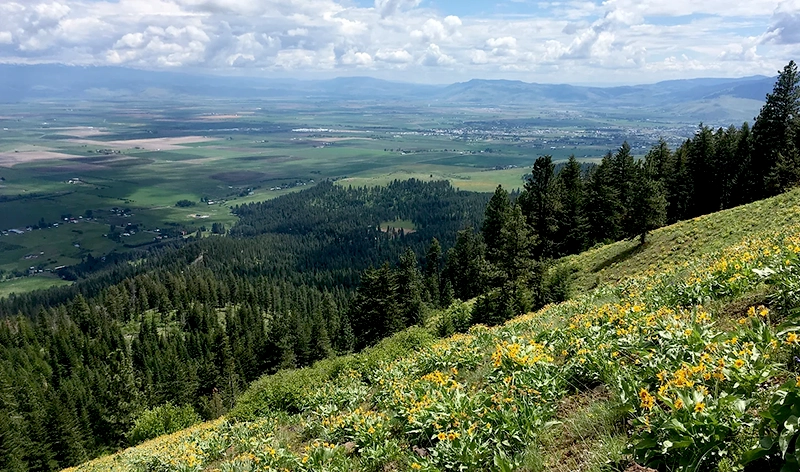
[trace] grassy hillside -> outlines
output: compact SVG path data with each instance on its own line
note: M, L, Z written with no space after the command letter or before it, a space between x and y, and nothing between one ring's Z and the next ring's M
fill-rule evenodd
M625 470L633 461L667 470L741 470L744 457L772 453L772 462L755 463L755 470L770 470L782 452L794 459L800 389L794 357L800 353L795 318L800 301L800 225L800 191L658 230L643 249L625 241L595 249L569 259L578 269L578 295L570 301L520 316L499 327L474 326L466 332L436 341L424 328L409 329L360 354L321 362L311 368L284 372L255 381L228 417L201 424L80 466L74 470L217 470L224 471L285 470L319 471L440 470ZM468 306L454 306L441 316L461 316Z
M577 255L565 258L565 262L574 266L578 270L576 288L581 291L600 285L613 284L632 276L652 274L685 264L694 258L726 248L754 235L777 231L800 221L800 192L794 191L782 195L712 214L702 216L659 229L648 236L647 244L640 246L638 240L622 241L598 247Z

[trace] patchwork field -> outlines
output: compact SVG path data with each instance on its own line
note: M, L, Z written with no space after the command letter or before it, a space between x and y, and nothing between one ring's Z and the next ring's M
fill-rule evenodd
M524 174L538 155L552 154L557 162L573 154L585 161L596 160L627 138L640 154L662 135L676 139L692 131L687 124L649 123L638 128L634 123L560 117L550 112L446 107L381 106L367 103L336 104L265 102L210 101L206 103L117 102L41 103L3 106L0 121L0 245L0 278L15 278L77 263L90 254L95 257L189 235L209 233L214 222L230 227L235 221L232 206L269 199L306 188L328 178L352 186L384 185L396 179L447 180L463 190L490 192L499 184L511 190L522 186ZM44 283L14 285L20 290L59 281L53 277Z

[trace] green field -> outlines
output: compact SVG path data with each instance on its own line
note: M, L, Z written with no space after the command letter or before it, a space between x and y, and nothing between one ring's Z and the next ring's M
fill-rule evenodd
M43 103L4 106L0 124L0 240L0 278L24 276L32 267L43 270L74 264L90 254L95 257L209 230L215 222L230 227L237 221L230 209L236 205L266 200L307 188L322 180L333 179L341 185L365 186L384 185L396 179L447 180L462 190L492 192L499 183L510 190L522 187L524 174L537 156L548 153L558 162L572 154L585 161L594 161L626 139L642 141L636 123L588 119L560 121L543 111L512 109L502 111L443 106L426 108L395 106L389 111L379 105L217 101L194 103L143 102L122 104L113 102ZM662 131L647 128L653 142ZM176 207L180 200L192 201L193 207ZM126 236L110 238L115 231Z
M56 286L68 285L71 283L55 277L38 275L38 276L25 277L6 280L0 282L0 298L5 297L13 293L23 293Z

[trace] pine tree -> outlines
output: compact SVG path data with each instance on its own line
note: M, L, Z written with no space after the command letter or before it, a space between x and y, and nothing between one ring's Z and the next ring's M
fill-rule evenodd
M719 211L720 207L720 200L717 174L718 170L715 159L715 141L714 136L710 128L701 124L694 137L688 141L687 152L687 169L692 189L690 201L690 216L696 216Z
M613 177L611 173L611 161L613 157L610 151L603 159L601 163L591 171L588 179L586 197L585 211L589 228L588 237L590 244L615 240L620 231L621 223L621 207L617 189L613 184Z
M412 249L407 248L401 257L397 268L394 275L396 279L397 289L396 295L398 308L403 324L402 329L409 326L419 324L423 321L424 307L422 299L423 295L423 285L422 276L419 270L416 256Z
M759 186L754 190L758 199L774 195L785 189L788 183L785 177L793 175L789 168L793 165L797 151L797 122L800 111L800 76L796 63L792 61L780 72L772 92L766 96L766 101L755 121L753 128L754 145L756 158L753 159L751 170ZM781 169L776 168L781 160Z
M613 156L610 161L609 171L611 178L611 183L616 189L616 193L619 204L620 217L625 219L625 212L629 208L633 197L636 174L636 166L634 158L632 154L630 145L625 141ZM618 234L612 239L617 239L622 235Z
M638 236L641 244L645 243L647 233L662 226L666 219L666 207L667 203L661 183L651 177L643 163L639 163L636 167L636 173L633 181L631 201L630 206L626 214L625 225L625 232L627 237L632 239Z
M553 257L556 236L558 229L558 188L556 183L555 168L550 155L538 157L534 163L531 174L525 184L524 189L518 200L524 215L528 223L532 228L537 237L536 258L540 259Z
M386 263L380 267L366 270L362 275L361 281L350 309L353 331L358 349L368 346L389 335L405 328L405 321L397 303L397 280L390 266Z
M672 169L666 180L668 209L667 218L667 223L673 223L688 218L690 214L690 202L692 191L692 185L689 174L687 151L688 144L684 144L675 151Z
M558 255L563 255L579 253L585 248L587 227L584 211L584 185L581 166L572 154L567 163L558 174L557 179L560 190L560 199L558 219L558 232L556 244Z
M434 307L441 307L442 305L440 285L441 281L440 273L441 269L441 245L437 239L433 238L427 251L426 255L424 279L428 299Z
M450 283L455 297L462 300L468 300L482 293L485 287L486 271L485 252L484 245L479 236L475 234L471 228L467 228L458 232L454 247L448 250L443 276L446 281Z
M661 137L656 145L652 147L645 156L644 161L649 173L656 181L665 182L672 169L673 163L673 155L666 141Z
M511 205L508 192L504 190L502 186L498 185L486 208L484 220L481 229L481 233L486 246L486 260L495 264L505 255L502 254L503 250L502 231L507 224L511 211Z
M501 230L500 239L500 256L495 264L501 272L503 281L525 281L530 273L535 262L535 252L537 244L537 239L527 224L520 205L514 205L506 221Z

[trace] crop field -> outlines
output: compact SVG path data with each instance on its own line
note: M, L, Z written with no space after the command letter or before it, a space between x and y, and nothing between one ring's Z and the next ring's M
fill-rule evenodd
M545 112L452 107L385 107L372 104L328 104L264 101L257 103L218 100L198 103L54 102L3 106L0 121L0 235L0 278L13 278L35 273L45 274L59 266L75 264L90 254L96 257L173 238L208 233L215 222L230 227L237 220L230 210L235 205L269 199L306 188L323 179L335 179L342 185L365 186L384 185L396 179L448 180L460 189L490 193L499 183L509 189L520 188L528 168L538 155L551 154L557 162L574 153L581 160L592 162L628 138L640 153L660 136L675 133L675 125L660 124L663 128L636 128L633 124L557 118ZM15 284L21 290L47 284Z

